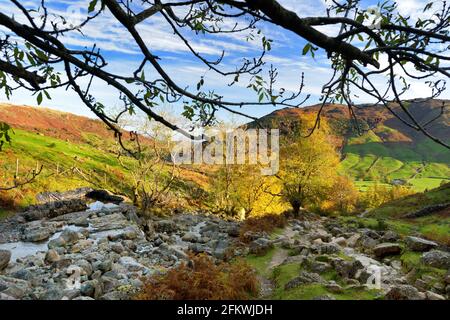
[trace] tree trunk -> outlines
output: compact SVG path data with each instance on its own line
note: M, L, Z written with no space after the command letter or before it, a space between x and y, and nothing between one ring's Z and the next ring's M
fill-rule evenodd
M294 200L290 202L293 210L294 217L296 218L300 217L299 216L301 205L300 201L296 200Z

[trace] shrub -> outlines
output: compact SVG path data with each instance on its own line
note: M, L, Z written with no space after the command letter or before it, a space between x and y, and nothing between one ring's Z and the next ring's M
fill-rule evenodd
M137 300L244 300L256 298L259 292L259 283L253 270L250 266L243 261L239 260L232 263L221 263L216 265L211 258L205 255L199 255L195 256L191 256L191 261L171 270L164 275L152 277L144 281L144 286L142 290L135 298Z
M282 228L286 225L287 221L285 214L270 214L265 216L257 217L247 218L241 227L240 232L240 241L247 243L251 241L248 237L248 232L254 233L258 233L265 232L269 233L273 232L277 228Z

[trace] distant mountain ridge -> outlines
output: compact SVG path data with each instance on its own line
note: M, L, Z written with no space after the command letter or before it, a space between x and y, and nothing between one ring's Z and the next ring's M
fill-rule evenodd
M347 105L327 104L322 111L322 118L327 120L331 128L332 142L337 145L342 154L342 160L343 170L357 180L371 182L375 181L390 182L395 180L409 182L419 190L436 187L443 181L450 181L450 150L432 141L422 133L404 124L382 105L360 105L353 109L363 129L363 134L359 135L350 122L349 111ZM450 144L450 100L433 99L435 100L416 99L405 101L409 111L431 134L445 142ZM321 105L315 105L302 108L287 108L276 111L259 119L259 123L264 127L279 128L283 131L283 124L288 121L300 119L307 114L318 114ZM406 119L405 113L396 105L391 103L390 108ZM255 127L257 123L253 122L247 126Z

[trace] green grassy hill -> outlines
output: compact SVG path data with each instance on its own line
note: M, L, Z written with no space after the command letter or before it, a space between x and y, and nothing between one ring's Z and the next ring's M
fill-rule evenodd
M426 216L415 218L405 218L406 214L414 212L429 206L446 203L450 202L450 183L426 192L414 194L385 204L369 212L366 216L361 218L349 217L342 217L341 219L354 222L368 226L368 227L377 228L382 220L387 226L403 235L415 235L427 238L445 244L450 245L450 208L445 209Z
M132 158L123 156L119 159L117 155L120 148L111 135L106 135L107 132L98 121L92 125L90 132L81 132L84 124L80 122L80 130L74 141L65 138L66 131L62 133L58 130L48 131L38 126L33 127L30 121L27 130L14 128L11 144L5 144L0 154L0 186L12 186L17 167L19 180L24 178L34 169L42 165L43 169L40 175L31 183L10 191L0 191L0 217L29 204L35 204L35 194L46 191L64 191L87 186L104 189L132 198L133 193L134 180L133 171L137 161ZM189 193L192 187L202 187L205 180L203 174L180 167L176 172L177 180L173 191L189 198ZM163 175L168 176L171 172L171 167L164 165L160 169ZM47 119L45 108L40 120ZM60 117L72 116L60 113ZM2 114L0 108L0 121L2 121ZM87 122L95 121L85 118ZM181 202L182 197L178 197Z
M342 166L341 173L351 176L355 181L357 186L362 190L376 183L381 184L405 183L420 192L429 189L436 188L442 184L450 181L450 150L438 144L427 138L422 134L406 126L396 118L383 106L373 105L362 105L355 109L362 131L358 132L352 127L349 118L347 106L329 104L325 108L321 116L328 121L333 136L331 140L341 152L342 158ZM264 126L283 129L284 124L296 119L300 120L303 115L318 113L320 106L316 105L308 107L295 109L289 108L277 111L260 119L259 122ZM433 119L441 113L441 107L450 103L445 100L429 100L418 99L405 102L412 114L422 123L426 123ZM431 123L427 128L431 133L446 142L450 144L450 115L448 110L440 117ZM396 105L391 105L391 107L403 116ZM256 123L249 123L250 128Z

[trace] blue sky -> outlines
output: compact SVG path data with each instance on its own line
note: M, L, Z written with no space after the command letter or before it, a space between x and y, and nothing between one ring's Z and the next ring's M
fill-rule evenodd
M208 70L189 53L183 43L176 39L161 17L155 17L139 25L139 30L152 51L161 58L160 62L176 82L182 87L190 87L193 91L201 75L205 77L205 88L214 90L224 96L228 101L256 100L255 94L247 89L244 81L238 86L231 87L226 86L233 78L226 79ZM271 25L261 25L264 34L273 41L272 50L265 60L268 65L272 63L279 71L280 75L278 85L288 90L295 90L299 85L301 73L305 73L305 93L312 96L307 104L318 103L322 85L327 81L331 74L329 63L323 51L318 52L315 59L300 55L306 42L289 32ZM95 42L101 48L109 63L109 70L120 73L129 74L138 66L142 58L136 46L130 42L129 37L124 29L112 20L109 14L103 14L87 26L83 35L78 34L64 38L64 42L74 48L82 48ZM196 37L192 35L188 36L197 50L213 60L221 54L222 50L226 51L224 66L232 70L243 57L257 57L260 47L260 39L250 42L235 35L226 35L210 37ZM52 100L45 100L43 105L49 107L82 115L93 116L73 92L60 89L52 92ZM316 16L325 14L326 0L279 0L287 7L295 11L301 16ZM85 16L89 1L47 0L51 11L65 15L70 14L76 23L78 13ZM94 82L93 90L98 100L112 108L120 106L117 92L102 82ZM400 0L399 6L400 13L415 16L423 6L423 0ZM36 105L36 100L28 92L17 91L9 102L20 104ZM405 98L412 98L425 96L429 90L423 83L413 83L412 89ZM274 107L253 107L244 111L258 117L274 111ZM8 0L0 0L2 11L13 14L20 20L20 16ZM37 7L41 0L20 1L27 8ZM376 1L368 0L362 3L363 8L376 4ZM323 30L331 34L338 32L334 28L327 27ZM180 110L180 106L164 106L176 112ZM229 120L231 116L227 113L219 113L220 117ZM370 102L365 96L361 96L359 102ZM0 101L6 101L4 94L0 92ZM149 69L145 73L150 76L154 71ZM381 85L384 79L379 79Z

